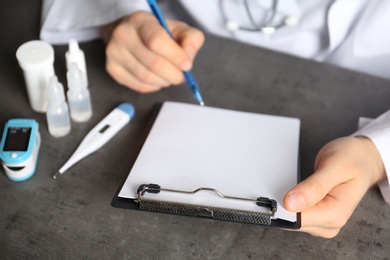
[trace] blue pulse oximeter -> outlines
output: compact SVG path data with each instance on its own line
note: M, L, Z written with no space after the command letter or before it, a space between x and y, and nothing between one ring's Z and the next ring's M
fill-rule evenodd
M11 119L6 123L0 145L0 156L5 173L10 180L15 181L23 181L28 179L35 173L40 145L40 135L38 129L38 123L32 119Z

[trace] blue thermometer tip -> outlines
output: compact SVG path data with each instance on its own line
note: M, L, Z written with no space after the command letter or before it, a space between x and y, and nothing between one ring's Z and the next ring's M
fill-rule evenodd
M128 114L130 118L134 118L133 117L135 113L135 110L133 105L129 103L121 103L121 104L117 106L117 108Z

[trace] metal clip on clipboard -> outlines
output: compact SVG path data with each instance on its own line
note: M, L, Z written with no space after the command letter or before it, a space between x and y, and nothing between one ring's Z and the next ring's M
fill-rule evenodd
M275 213L277 210L277 201L269 198L261 197L254 199L226 196L219 192L218 190L210 188L199 188L193 191L185 191L169 189L165 189L156 184L142 184L137 191L137 199L135 200L139 205L139 209L144 210L192 216L207 217L215 219L267 225L271 225L271 221L274 217ZM255 202L257 206L270 209L268 213L232 209L189 204L176 202L157 200L144 197L145 193L152 193L157 194L162 191L167 192L172 192L192 195L200 191L210 191L215 193L223 199L229 199L253 202Z

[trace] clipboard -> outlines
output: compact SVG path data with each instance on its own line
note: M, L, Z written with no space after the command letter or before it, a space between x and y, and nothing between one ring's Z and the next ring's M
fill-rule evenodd
M167 101L163 103L129 174L118 190L112 201L112 207L208 218L292 229L300 228L301 214L288 212L283 206L283 195L299 182L299 146L300 120L296 118L246 112Z

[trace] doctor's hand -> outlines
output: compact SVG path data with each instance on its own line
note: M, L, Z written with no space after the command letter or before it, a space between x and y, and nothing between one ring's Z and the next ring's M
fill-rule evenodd
M329 143L322 148L317 156L315 164L315 172L309 177L290 190L285 196L284 200L284 204L287 210L294 212L301 212L301 227L300 231L306 232L316 236L327 238L335 237L350 217L358 204L370 187L375 184L384 179L386 175L381 157L373 142L369 139L364 137L345 137L333 141Z
M182 71L189 71L192 67L193 61L197 53L203 44L204 40L204 36L202 32L178 21L166 20L175 40L171 38L153 15L147 12L142 11L138 11L116 23L110 24L102 28L102 36L106 43L106 69L111 76L120 84L139 92L144 93L156 91L168 86L180 84L185 80Z

